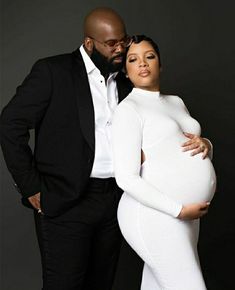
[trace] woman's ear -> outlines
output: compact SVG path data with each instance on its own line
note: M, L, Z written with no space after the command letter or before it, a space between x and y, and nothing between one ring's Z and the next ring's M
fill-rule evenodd
M93 51L94 44L92 39L88 37L85 37L84 42L84 46L88 54L90 55Z

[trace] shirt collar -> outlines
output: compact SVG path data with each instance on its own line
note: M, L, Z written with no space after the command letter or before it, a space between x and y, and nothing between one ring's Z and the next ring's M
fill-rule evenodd
M100 74L100 71L95 65L85 50L83 44L80 46L80 51L84 62L87 74L91 74L94 70L98 70ZM115 79L116 75L117 77L118 72L115 72L109 75L109 79L111 78Z
M98 69L93 62L85 50L83 46L83 45L80 46L80 50L84 63L86 68L87 74L89 74L96 69Z

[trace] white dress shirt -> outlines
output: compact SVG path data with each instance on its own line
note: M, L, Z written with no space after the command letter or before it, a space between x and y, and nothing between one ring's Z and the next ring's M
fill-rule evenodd
M117 72L110 75L105 83L105 79L88 55L83 46L80 47L80 51L86 68L87 73L93 101L95 118L95 155L94 162L91 174L91 177L103 178L114 177L113 163L111 143L111 130L113 113L118 103L118 96L117 87L115 79Z

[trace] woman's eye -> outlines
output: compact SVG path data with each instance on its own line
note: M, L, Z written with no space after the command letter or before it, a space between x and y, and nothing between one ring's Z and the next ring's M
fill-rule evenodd
M131 58L127 61L129 61L129 63L133 62L137 59L133 58Z
M155 57L155 55L148 55L147 58L150 59L154 59Z

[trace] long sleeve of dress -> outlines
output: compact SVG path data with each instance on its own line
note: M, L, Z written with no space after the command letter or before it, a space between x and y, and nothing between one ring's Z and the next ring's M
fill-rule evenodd
M125 192L141 203L149 207L161 211L174 217L178 216L182 208L182 205L158 190L156 187L147 182L140 176L141 162L141 153L143 129L143 122L139 114L133 107L126 103L121 103L116 110L113 121L113 138L114 170L117 183Z

